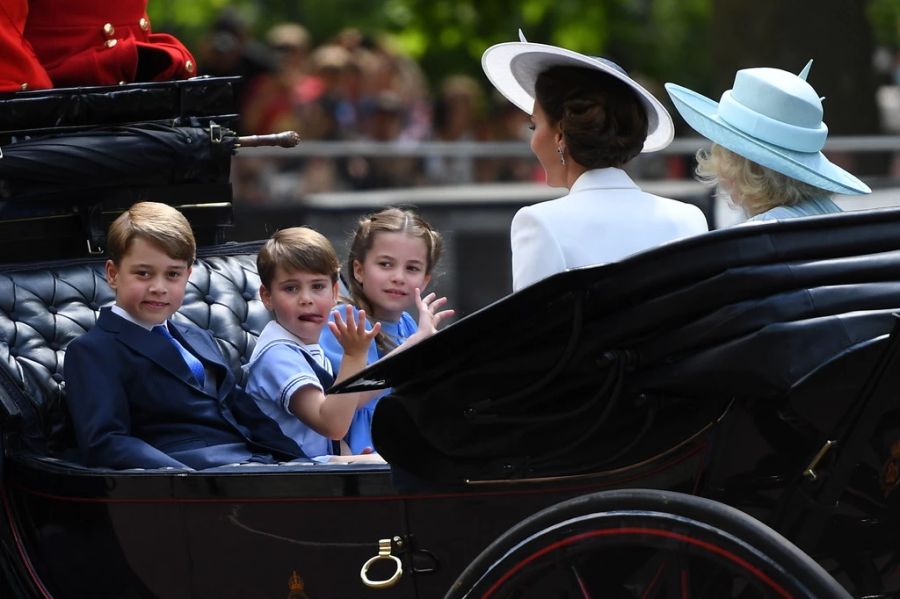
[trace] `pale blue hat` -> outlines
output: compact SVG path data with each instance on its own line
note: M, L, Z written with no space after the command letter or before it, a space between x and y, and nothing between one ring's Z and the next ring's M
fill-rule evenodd
M863 194L871 192L870 188L853 175L829 161L821 151L826 141L828 129L823 120L822 100L806 80L812 61L810 61L799 75L775 68L754 68L739 70L736 74L733 88L724 92L719 103L679 85L666 82L665 87L678 111L690 126L706 138L756 163L817 188L845 194Z

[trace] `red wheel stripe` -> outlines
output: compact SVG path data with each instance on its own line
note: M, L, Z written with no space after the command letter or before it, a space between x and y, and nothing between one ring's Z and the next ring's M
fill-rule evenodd
M548 553L584 539L615 535L644 535L664 537L694 545L721 556L733 562L751 573L781 597L788 599L792 599L792 595L763 572L742 558L725 549L704 541L673 532L654 529L631 527L619 528L587 532L565 538L555 542L533 553L517 563L511 568L482 595L482 599L488 599L498 590L500 586L526 565Z
M655 589L663 573L668 566L668 563L665 559L659 566L656 571L649 585L645 588L643 593L640 599L647 599L650 595Z
M22 539L17 528L17 523L13 517L6 493L0 485L0 496L12 536L21 560L38 591L44 599L52 599L52 596L46 588L34 567L26 550Z

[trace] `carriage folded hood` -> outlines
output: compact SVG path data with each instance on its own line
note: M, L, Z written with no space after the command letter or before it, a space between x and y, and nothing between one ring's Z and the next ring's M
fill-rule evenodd
M892 313L900 310L900 237L900 210L878 210L731 228L672 243L616 263L557 274L472 314L411 349L374 364L333 390L393 386L393 394L380 401L374 420L375 446L389 461L419 477L435 480L553 475L621 465L616 453L647 425L647 409L674 429L684 420L684 435L710 419L731 399L777 401L818 368L849 350L889 334L893 326ZM579 459L587 453L612 459Z

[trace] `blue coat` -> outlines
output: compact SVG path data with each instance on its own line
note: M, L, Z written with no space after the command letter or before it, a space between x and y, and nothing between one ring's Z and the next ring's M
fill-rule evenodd
M67 387L67 401L82 459L86 465L115 468L189 467L199 469L246 461L256 455L269 454L279 459L292 459L303 455L296 443L282 434L275 423L261 413L249 396L236 386L234 377L211 334L196 327L170 322L170 330L178 340L203 362L210 375L205 390L195 385L187 364L172 344L163 337L124 319L104 307L95 326L67 347L64 370Z

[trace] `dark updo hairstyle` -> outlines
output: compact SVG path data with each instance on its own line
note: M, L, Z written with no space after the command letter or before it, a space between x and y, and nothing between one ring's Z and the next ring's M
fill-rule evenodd
M559 124L569 154L574 161L588 169L622 166L640 153L648 132L648 116L637 95L626 83L593 69L579 67L557 66L546 70L539 75L535 85L536 99L552 124Z

